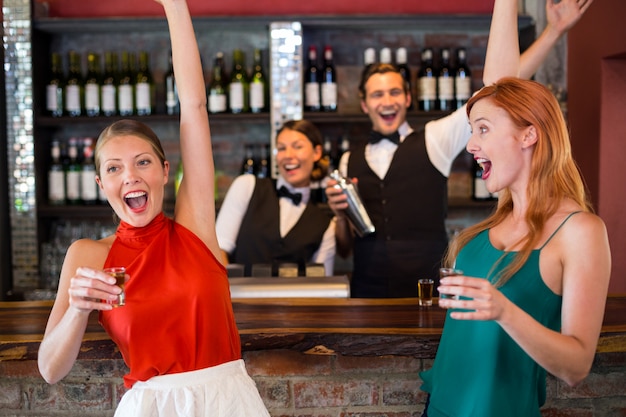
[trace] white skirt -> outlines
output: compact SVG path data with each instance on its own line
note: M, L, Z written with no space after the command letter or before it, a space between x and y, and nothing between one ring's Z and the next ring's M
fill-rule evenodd
M244 363L241 359L205 369L174 374L156 376L144 382L138 381L123 396L115 413L115 417L247 417L255 416L270 417L253 380L246 371Z

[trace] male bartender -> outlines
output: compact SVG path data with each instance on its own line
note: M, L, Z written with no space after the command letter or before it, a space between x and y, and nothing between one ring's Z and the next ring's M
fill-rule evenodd
M353 270L351 282L351 296L363 298L398 297L416 297L418 279L431 277L438 285L438 269L447 244L445 221L447 209L447 181L453 161L466 145L471 134L464 105L444 118L426 123L425 127L413 130L406 120L406 112L411 103L411 96L401 74L395 66L388 64L373 64L364 71L359 87L362 110L369 116L372 124L372 131L370 140L343 154L338 168L342 175L351 178L357 178L359 191L376 230L373 234L361 237L355 236L344 212L347 205L345 196L333 186L336 181L330 180L326 189L329 205L337 217L336 227L337 253L346 258L353 251ZM505 64L515 65L521 78L530 78L556 43L582 15L575 0L546 4L547 25L535 42L521 55L519 64L501 62L483 74L483 82L490 84L510 71Z
M445 222L447 206L447 179L454 159L466 145L470 132L464 107L444 118L427 123L422 129L413 130L406 120L406 113L411 103L411 97L402 75L395 66L388 64L373 64L365 70L359 87L362 109L371 119L373 130L369 141L359 145L342 156L339 169L343 176L358 179L358 188L367 211L376 229L374 233L362 237L354 236L344 211L347 206L345 198L330 182L326 191L330 206L337 216L336 233L338 254L345 257L354 250L351 297L371 298L382 297L415 297L417 289L416 283L419 278L436 278L442 257L447 245Z

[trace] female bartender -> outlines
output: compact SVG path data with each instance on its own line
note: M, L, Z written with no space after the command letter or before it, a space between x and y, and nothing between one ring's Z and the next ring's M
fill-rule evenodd
M250 275L252 264L271 264L274 276L280 263L298 263L299 275L303 276L306 263L319 263L324 265L325 275L332 276L335 256L335 224L331 211L324 211L311 198L311 183L322 179L327 175L328 163L323 157L321 132L311 122L304 120L292 120L285 123L277 134L275 153L280 176L276 181L268 178L259 179L249 174L242 175L235 179L226 196L218 216L216 225L219 245L223 252L225 262L245 264L245 275Z

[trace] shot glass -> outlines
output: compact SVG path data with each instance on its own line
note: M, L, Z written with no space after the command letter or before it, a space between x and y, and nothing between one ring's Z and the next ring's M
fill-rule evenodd
M418 302L420 306L432 306L432 297L434 282L434 280L430 279L418 279Z
M116 285L120 287L122 291L119 295L117 301L106 301L115 307L125 306L125 295L124 288L125 290L126 272L125 267L112 267L110 268L105 268L104 272L116 278Z
M445 277L459 275L463 275L463 271L458 269L450 268L441 268L439 269L439 273L440 279L441 279ZM456 295L452 295L448 294L440 293L439 296L440 299L445 299L447 298L457 300L460 298Z

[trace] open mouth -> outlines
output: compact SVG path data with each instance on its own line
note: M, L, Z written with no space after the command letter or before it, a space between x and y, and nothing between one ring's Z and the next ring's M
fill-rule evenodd
M137 209L142 207L146 205L147 201L147 193L143 191L135 191L129 193L124 196L124 200L128 206L132 209Z
M478 158L476 160L483 170L482 177L482 179L486 179L490 174L492 164L490 160L483 158Z
M397 112L394 110L387 110L389 111L384 111L380 113L379 114L382 119L386 122L391 122L396 118Z
M282 166L286 172L290 172L295 170L299 168L300 168L300 164L286 164Z

